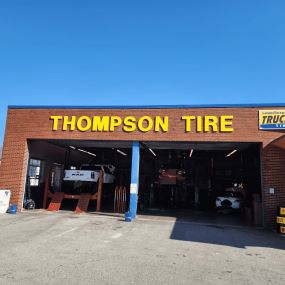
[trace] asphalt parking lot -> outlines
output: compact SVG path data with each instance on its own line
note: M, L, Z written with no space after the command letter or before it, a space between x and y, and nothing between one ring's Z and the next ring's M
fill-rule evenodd
M15 215L0 215L0 223L1 227L0 236L1 247L0 252L0 284L144 284L285 284L285 238L266 230L243 227L179 221L174 219L140 218L131 223L126 223L119 218L90 214L78 215L71 213L28 212Z

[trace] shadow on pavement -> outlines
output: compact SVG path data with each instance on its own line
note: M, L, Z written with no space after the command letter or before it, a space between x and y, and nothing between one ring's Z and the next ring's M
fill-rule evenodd
M177 220L175 224L172 231L170 238L174 240L188 241L193 242L220 245L239 248L254 247L263 247L279 249L285 250L285 238L284 238L277 234L263 229L259 229L244 227L232 227L224 225L206 224L204 225L187 222Z

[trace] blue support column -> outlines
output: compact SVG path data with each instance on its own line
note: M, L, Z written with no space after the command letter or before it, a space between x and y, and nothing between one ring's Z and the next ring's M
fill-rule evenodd
M132 216L132 218L135 218L137 213L138 190L139 184L139 174L140 154L140 146L139 142L133 142L132 151L132 162L131 177L130 196L130 212Z

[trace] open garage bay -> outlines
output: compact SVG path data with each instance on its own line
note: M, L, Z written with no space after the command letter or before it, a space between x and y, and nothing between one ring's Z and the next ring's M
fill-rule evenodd
M261 193L260 144L256 143L184 142L158 142L146 141L140 143L138 213L149 216L169 216L198 222L202 220L221 221L234 225L262 225ZM84 203L80 200L81 194L88 194L88 202L85 206L85 212L123 213L128 210L132 165L132 142L124 141L104 141L54 140L29 140L30 161L27 179L25 199L30 198L35 201L36 208L48 208L53 196L57 192L65 195L56 199L62 199L58 207L51 210L63 210L78 211L79 206L83 209ZM97 197L99 188L103 191L99 203ZM99 173L102 169L103 174L100 188Z

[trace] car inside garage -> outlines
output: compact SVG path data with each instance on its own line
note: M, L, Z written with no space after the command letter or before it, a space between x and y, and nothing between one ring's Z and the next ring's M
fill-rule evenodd
M30 140L28 143L30 159L27 174L25 195L24 200L33 200L35 204L35 208L48 208L52 198L52 194L61 192L66 195L60 205L60 210L75 210L78 200L78 195L86 193L93 195L98 192L100 170L103 172L101 206L101 211L110 212L114 211L114 199L116 186L120 185L124 186L128 185L130 180L131 158L131 142L125 142L76 141L56 140ZM87 210L90 212L96 211L96 201L91 200ZM72 177L72 175L89 175L89 172L93 177L80 176ZM127 197L123 199L127 208ZM48 198L43 197L48 193ZM127 190L124 194L127 195Z
M168 216L186 219L216 218L227 219L233 223L251 223L254 219L256 211L261 217L260 152L260 145L253 143L227 143L215 142L211 143L179 142L150 142L140 142L140 165L139 178L138 213L143 215ZM64 193L58 209L73 211L78 208L80 202L81 194L90 194L88 204L85 208L89 212L96 212L98 201L94 195L98 195L100 170L102 173L102 192L100 212L109 213L123 213L128 210L132 162L132 142L126 141L37 140L28 140L30 159L24 201L24 208L33 208L26 202L32 199L35 208L49 208L55 193Z
M140 209L143 213L153 215L168 215L186 219L196 217L198 213L206 218L220 216L236 223L251 223L255 211L257 216L261 216L261 204L260 145L253 143L201 143L169 142L144 142L141 157L140 186Z

